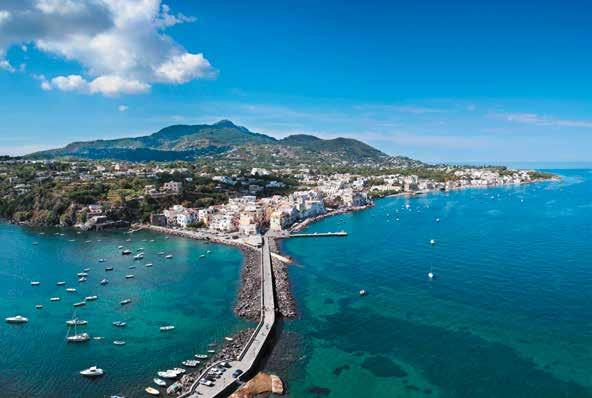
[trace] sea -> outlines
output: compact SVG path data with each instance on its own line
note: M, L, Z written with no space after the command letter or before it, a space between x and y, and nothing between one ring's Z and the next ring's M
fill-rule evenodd
M280 242L283 252L295 260L288 270L300 317L278 323L275 344L262 367L282 377L288 397L459 397L592 397L592 170L556 170L562 180L523 185L472 189L379 199L371 209L327 218L308 227L305 232L348 231L348 237L291 239ZM157 371L174 367L229 335L251 324L237 319L232 312L239 281L242 254L235 248L144 232L126 234L121 231L77 234L74 230L36 229L0 223L0 316L22 315L29 318L27 325L0 324L0 397L103 397L115 394L141 398ZM66 320L75 317L73 303L95 293L99 299L75 310L77 316L89 321L83 331L105 338L82 344L66 344ZM107 375L94 381L81 378L77 372L94 364L104 369ZM141 262L120 254L119 244L135 251L144 247L145 259ZM79 292L71 294L54 284L61 279ZM90 267L88 282L78 284L76 275ZM111 323L119 319L128 323L125 328L114 328ZM175 325L173 332L160 332L159 325ZM118 304L125 297L133 300L127 307ZM114 339L127 341L125 346L113 346ZM167 261L159 252L172 253L174 257ZM105 277L111 282L104 287L98 282ZM61 302L49 302L54 295L61 297ZM134 279L124 279L125 274L136 274ZM30 281L41 281L41 286L31 286Z
M565 397L584 398L592 396L592 170L555 170L562 178L560 182L545 182L526 185L461 190L408 197L382 198L369 210L327 218L310 226L305 232L348 231L347 238L302 238L283 241L283 250L295 260L290 275L301 318L285 323L275 352L271 356L267 368L279 367L290 397L443 397L450 398ZM368 294L362 297L359 293L363 288Z

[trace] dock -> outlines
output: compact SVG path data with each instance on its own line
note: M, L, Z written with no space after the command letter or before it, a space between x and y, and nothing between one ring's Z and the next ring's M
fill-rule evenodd
M229 360L230 367L224 372L223 376L216 380L214 386L206 386L199 383L202 377L206 376L209 370L221 362L215 363L203 370L187 392L179 396L183 398L213 398L226 396L255 371L263 349L271 334L276 320L276 305L274 295L274 285L272 269L271 253L269 247L269 238L264 235L261 251L261 284L262 288L261 301L261 318L256 328L238 357L234 360ZM242 370L241 375L235 379L231 374L237 370Z
M337 231L339 232L311 233L295 233L289 234L290 238L302 238L321 237L345 237L348 235L347 232L343 231Z

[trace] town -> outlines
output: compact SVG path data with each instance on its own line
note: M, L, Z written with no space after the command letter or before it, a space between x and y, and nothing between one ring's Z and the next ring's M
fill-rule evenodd
M255 243L260 240L261 233L267 230L282 231L297 229L311 220L331 214L359 209L372 205L374 199L395 194L418 195L433 191L446 191L462 188L526 183L551 176L539 172L492 167L434 166L414 168L380 169L362 173L354 169L348 172L322 173L304 166L297 168L253 168L249 170L218 167L214 168L183 162L156 164L131 163L127 162L5 159L0 164L0 185L2 200L0 215L12 222L34 225L52 225L75 226L86 230L125 226L135 223L178 229L197 230L226 237L247 239Z

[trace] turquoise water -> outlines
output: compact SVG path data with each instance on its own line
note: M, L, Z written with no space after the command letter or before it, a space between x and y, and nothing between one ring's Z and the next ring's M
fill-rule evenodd
M294 363L280 374L288 381L289 397L579 397L592 397L592 179L590 170L560 170L564 181L488 189L474 189L409 198L399 197L381 200L370 210L327 219L308 227L309 232L345 229L350 235L346 238L292 239L283 243L284 249L297 260L290 272L302 319L286 323L282 339L296 345L297 353L287 350ZM430 281L427 274L432 266L435 278ZM360 288L368 291L366 298L358 295ZM430 238L438 242L430 246Z
M166 239L161 235L144 232L134 233L131 243L124 241L130 236L121 232L81 233L66 229L63 236L54 236L55 230L40 230L0 224L0 314L4 317L20 314L29 318L27 325L0 324L0 397L102 397L120 393L129 397L146 396L142 389L151 384L158 370L179 366L181 361L207 351L209 342L223 342L223 337L242 328L244 324L233 316L232 308L238 286L242 255L237 249L179 238ZM73 304L89 295L98 295L99 299L77 309L78 316L88 321L88 326L78 328L79 332L86 331L92 336L103 336L104 340L68 345L64 340L67 332L65 321L73 316ZM96 380L87 380L78 375L78 371L96 364L105 370L106 376ZM146 253L145 261L133 261L132 256L122 256L117 248L121 244L133 250L143 247ZM86 268L91 268L87 282L78 284L76 274ZM65 287L55 286L59 280L67 281L67 286L78 288L78 293L65 293ZM176 325L176 331L161 333L158 327L166 324ZM127 328L117 328L111 324L117 320L127 321ZM167 260L158 254L161 250L173 254L173 259ZM127 297L134 301L123 307L118 303ZM126 346L114 346L112 340L125 340ZM106 277L111 282L103 287L98 283ZM41 281L40 287L32 287L29 281ZM50 302L49 297L62 297L61 302ZM125 274L135 274L135 279L125 280ZM105 266L114 266L114 271L105 273ZM208 250L213 251L204 258L199 258ZM35 309L36 304L45 305L42 310ZM106 263L98 263L99 258L107 259ZM143 267L147 263L153 263L153 267ZM137 269L127 269L131 265L136 265Z

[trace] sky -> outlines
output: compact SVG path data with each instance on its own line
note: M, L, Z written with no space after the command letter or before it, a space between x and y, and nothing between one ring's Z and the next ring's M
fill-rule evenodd
M323 138L346 137L359 139L393 155L404 155L430 162L589 162L592 145L592 3L585 1L468 0L364 1L309 1L49 0L0 0L0 154L18 155L60 146L75 141L145 135L172 124L197 124L229 119L254 131L280 137L298 133L313 134Z

